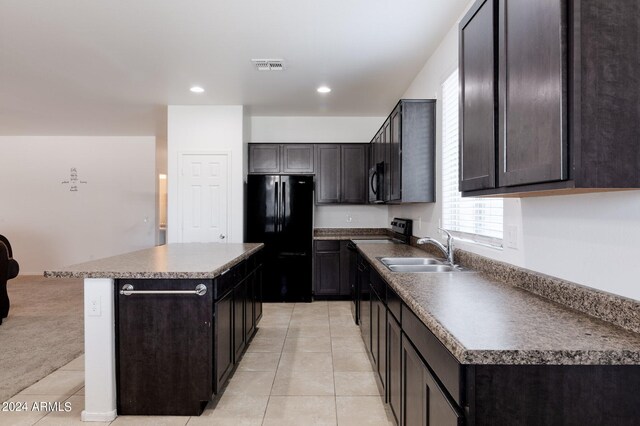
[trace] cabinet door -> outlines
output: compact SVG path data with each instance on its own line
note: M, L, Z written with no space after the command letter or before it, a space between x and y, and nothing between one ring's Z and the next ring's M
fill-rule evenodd
M374 369L376 372L384 390L386 383L386 308L384 304L377 293L370 286L371 294L371 299L370 303L371 309L371 352L374 363Z
M234 333L234 362L238 361L243 350L244 350L246 344L245 335L246 337L245 328L245 313L247 280L245 279L238 284L234 289L234 323L233 327Z
M263 174L280 173L280 144L251 144L249 147L249 173Z
M387 336L386 332L387 316L387 311L386 307L382 301L378 299L377 304L377 317L378 323L377 327L378 331L378 358L377 371L382 387L383 395L386 401L386 390L387 382L386 384L387 370Z
M398 104L392 113L390 119L390 130L388 142L389 162L389 169L385 172L388 179L388 201L401 201L401 146L402 124L402 104Z
M367 146L363 144L350 144L341 146L341 192L340 203L366 204L368 195L367 190Z
M369 287L370 295L369 305L370 319L370 337L369 339L371 343L370 346L369 351L372 357L374 365L374 369L377 373L377 368L379 360L378 354L379 340L379 335L378 306L378 302L379 300L377 295L371 286Z
M371 351L371 312L370 299L369 266L365 261L358 273L359 277L358 279L360 288L360 301L359 306L360 310L359 315L361 334L367 351Z
M340 202L340 184L341 180L340 159L340 145L335 145L316 145L316 204L331 204Z
M316 252L315 257L315 266L314 293L317 295L340 295L340 280L341 276L340 271L340 251L336 251L334 252Z
M391 171L390 156L391 128L391 121L389 116L383 125L382 130L382 135L381 142L383 151L384 171L384 201L390 201L390 177Z
M458 426L463 424L463 418L457 409L453 407L408 339L403 335L401 344L402 348L402 424L406 426Z
M459 75L460 85L460 140L459 161L460 191L494 188L495 182L497 135L497 13L496 0L487 0L482 3L477 3L461 22L459 43L460 61Z
M214 363L215 367L214 384L214 392L219 393L233 367L234 352L233 341L233 322L234 318L233 311L233 292L232 290L214 304L215 313L214 324Z
M244 313L245 335L245 342L249 342L249 340L252 336L255 330L255 295L254 297L255 289L255 271L249 274L246 280L247 286L246 284L245 306Z
M262 290L263 270L263 266L260 264L257 268L255 273L254 294L254 311L255 325L257 325L262 316L263 309L262 300Z
M340 296L351 296L351 285L352 281L350 277L352 272L350 266L350 252L348 248L349 241L340 241L340 293L339 291Z
M401 326L391 314L387 311L387 341L388 371L387 394L390 407L397 424L401 424L401 383L402 371L401 358L402 354L401 341Z
M310 174L314 173L314 144L286 144L282 146L282 165L281 169L283 174Z
M499 129L499 165L498 186L510 186L562 180L567 178L566 75L566 0L499 0L499 56L500 60L499 77L500 86Z

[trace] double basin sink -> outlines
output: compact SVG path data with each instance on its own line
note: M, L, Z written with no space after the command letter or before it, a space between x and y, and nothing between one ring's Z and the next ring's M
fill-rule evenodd
M464 271L464 269L450 264L447 261L433 258L403 257L384 257L379 259L387 268L393 272L412 273L425 273L429 272L433 273L454 272Z

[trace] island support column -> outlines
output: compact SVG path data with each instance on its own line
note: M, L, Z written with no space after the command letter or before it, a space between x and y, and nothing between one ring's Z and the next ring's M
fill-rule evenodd
M116 393L115 360L115 321L114 280L107 278L93 279L85 278L84 283L85 379L85 408L82 412L81 419L86 422L104 422L114 420L117 416Z

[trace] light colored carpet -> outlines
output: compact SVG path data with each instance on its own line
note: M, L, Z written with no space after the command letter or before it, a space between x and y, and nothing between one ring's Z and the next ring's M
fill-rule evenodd
M20 276L8 282L8 291L11 302L11 309L8 316L0 327L0 401L4 401L79 356L84 351L83 322L83 279L57 279L38 276Z

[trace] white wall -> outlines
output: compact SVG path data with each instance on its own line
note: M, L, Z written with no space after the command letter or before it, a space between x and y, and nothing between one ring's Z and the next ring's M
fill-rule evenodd
M318 228L358 228L362 227L385 228L389 226L387 206L381 205L338 205L336 206L316 206L314 217L314 226Z
M383 123L386 117L278 117L257 117L251 117L250 124L250 141L254 143L268 142L299 143L364 143L369 142L375 133ZM388 210L386 206L355 205L351 206L316 206L314 213L314 226L320 228L388 227Z
M243 225L244 189L243 159L246 154L243 150L243 106L168 106L168 132L167 151L168 173L168 233L167 238L169 243L179 242L178 203L179 157L180 153L188 153L225 152L230 154L229 175L231 184L229 197L228 242L242 242L244 237Z
M613 293L640 300L640 286L638 282L640 267L640 191L511 199L504 200L504 226L516 226L518 238L518 248L492 249L468 243L459 242L458 246L475 253ZM409 98L437 97L441 101L441 83L458 65L457 22L451 29L403 96ZM389 209L389 217L402 216L421 221L414 223L414 234L419 236L437 235L437 228L441 218L441 203L421 204L406 206L394 206ZM441 104L438 102L437 125L437 181L441 183ZM441 191L438 185L437 200L441 200Z
M251 132L250 141L254 143L263 142L299 143L330 142L338 143L343 142L369 142L387 117L307 117L303 116L275 117L269 117L253 116L251 120Z
M45 270L154 246L156 214L155 137L26 137L0 136L0 233L8 237L14 249L14 255L20 264L22 274L41 274ZM70 192L70 185L61 182L70 181L70 168L77 168L78 179L87 183L78 183L78 192Z

